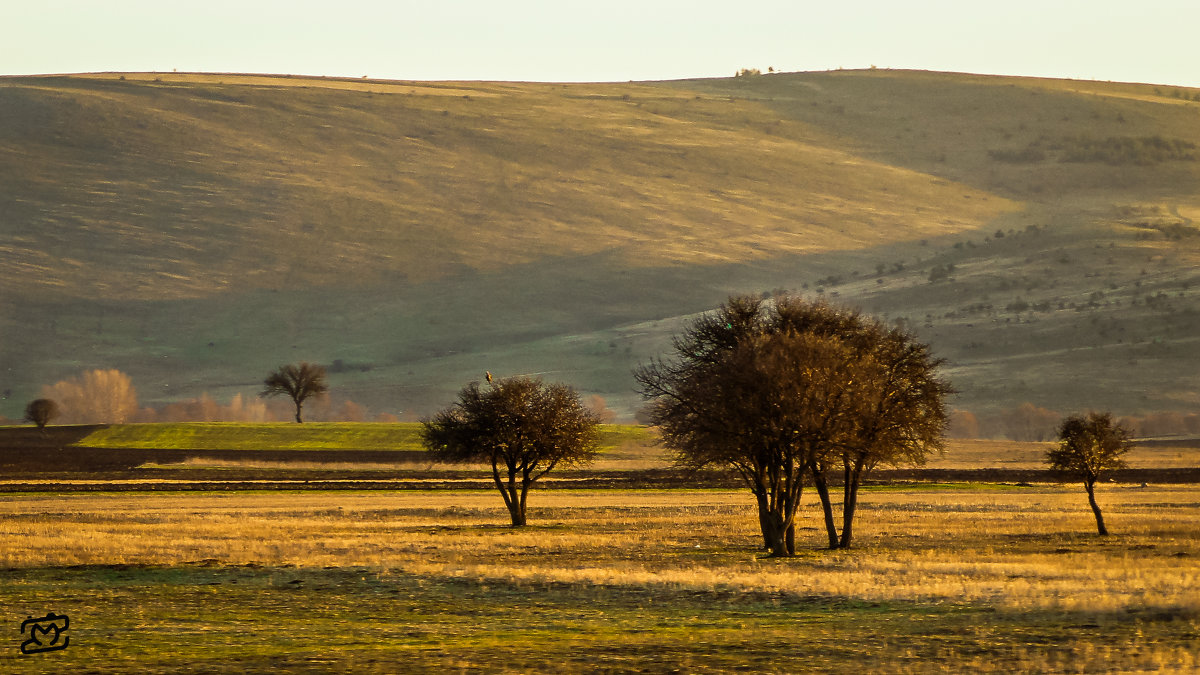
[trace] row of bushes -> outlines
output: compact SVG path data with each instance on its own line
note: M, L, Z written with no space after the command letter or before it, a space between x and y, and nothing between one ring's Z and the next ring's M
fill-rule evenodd
M1159 136L1098 138L1080 135L1051 139L1043 137L1020 149L999 149L989 151L989 156L996 161L1011 163L1037 163L1050 160L1073 163L1102 163L1115 166L1126 165L1146 166L1171 161L1198 161L1196 144L1185 140L1165 138Z

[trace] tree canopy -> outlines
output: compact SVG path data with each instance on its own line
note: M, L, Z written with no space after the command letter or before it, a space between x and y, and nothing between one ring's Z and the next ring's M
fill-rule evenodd
M295 404L295 421L302 424L302 405L307 399L324 394L328 391L325 368L321 366L302 362L303 363L281 366L264 380L264 389L260 395L265 396L287 395Z
M820 495L830 547L849 547L859 482L877 464L921 463L929 452L940 450L946 421L944 399L952 390L935 372L942 362L910 335L849 310L788 296L769 302L753 296L733 296L715 312L700 317L674 339L674 358L654 361L634 372L643 395L650 399L649 418L661 429L664 442L676 451L678 463L695 468L716 465L737 469L758 501L764 546L777 556L794 554L794 526L805 477L811 477ZM827 474L837 468L844 474L843 524L839 535L828 490Z
M40 398L32 401L26 406L24 415L25 420L36 425L39 430L43 430L48 423L60 415L60 409L58 405L54 400L45 398Z
M1095 498L1095 485L1102 475L1112 470L1127 468L1123 457L1129 450L1131 446L1127 431L1113 420L1110 413L1093 413L1082 416L1070 416L1063 420L1058 430L1059 446L1047 452L1046 461L1052 470L1081 479L1084 483L1100 536L1108 534L1101 511Z
M514 527L525 526L527 494L531 484L555 468L590 463L594 456L598 439L598 421L594 412L584 405L575 390L563 384L543 384L539 378L514 377L490 382L486 389L474 381L460 391L457 403L423 421L422 440L436 460L451 462L481 462L490 464L495 484L503 497Z

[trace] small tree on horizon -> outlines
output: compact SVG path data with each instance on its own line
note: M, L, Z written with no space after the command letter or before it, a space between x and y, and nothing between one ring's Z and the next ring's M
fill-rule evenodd
M1096 501L1094 486L1102 475L1108 471L1128 467L1123 457L1132 446L1127 433L1122 426L1114 422L1110 413L1089 413L1085 416L1071 416L1063 420L1058 430L1059 446L1047 452L1046 460L1051 469L1083 480L1091 508L1096 519L1098 534L1102 536L1109 535L1101 511Z
M45 428L48 423L54 419L60 416L60 409L58 405L54 400L46 398L40 398L32 401L26 406L24 416L25 420L36 425L38 429L44 433Z
M325 367L303 362L297 365L293 364L285 365L269 375L264 381L265 388L259 395L265 397L281 395L287 395L295 404L295 422L302 423L302 408L305 401L312 397L321 395L329 391L325 380L326 374Z
M558 466L576 466L590 463L595 454L598 437L598 421L594 412L585 406L572 388L561 384L544 385L539 378L513 377L490 382L486 390L475 381L460 390L458 403L422 421L422 440L435 459L454 463L483 462L490 464L495 485L502 495L513 527L525 527L527 494L531 484Z

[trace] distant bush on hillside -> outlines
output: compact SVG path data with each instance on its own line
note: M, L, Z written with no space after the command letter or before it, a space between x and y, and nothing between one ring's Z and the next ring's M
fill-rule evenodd
M965 411L960 411L963 415L955 432L962 434L974 431L975 437L986 438L1004 438L1015 441L1044 441L1052 439L1056 432L1056 426L1062 416L1057 412L1026 402L1014 408L999 411L993 414L978 418ZM970 419L965 417L970 414Z
M1042 149L1031 145L1023 149L1017 150L990 150L988 154L994 160L1009 163L1037 163L1047 160L1046 152Z
M1185 414L1177 412L1156 412L1146 414L1142 416L1129 416L1120 418L1119 423L1135 437L1156 437L1178 435L1193 435L1200 434L1200 413Z
M935 265L931 270L927 279L932 283L948 279L955 272L955 265L952 263L946 263L942 265Z
M157 409L150 408L142 410L137 421L170 423L193 422L246 422L261 423L285 421L292 418L291 402L244 396L240 393L235 394L227 405L216 401L207 393L203 393L200 397L174 402ZM305 419L317 422L381 422L398 421L394 414L374 414L365 406L351 400L323 395L309 400L305 408Z
M976 415L968 411L962 410L953 410L948 418L948 423L946 435L950 438L972 439L981 437L981 425Z
M1111 137L1102 140L1080 136L1067 140L1060 161L1067 162L1101 162L1112 165L1134 164L1139 165L1148 165L1171 161L1196 161L1196 144L1178 139L1166 139L1159 136L1143 137Z
M1200 92L1194 92L1187 89L1178 89L1178 88L1165 91L1160 88L1156 88L1155 93L1160 96L1169 96L1177 99L1195 101L1200 101Z
M1194 226L1180 215L1172 214L1169 210L1157 205L1121 205L1114 210L1124 224L1148 231L1139 233L1138 238L1143 239L1152 238L1149 231L1157 231L1168 239L1177 241L1189 237L1200 236L1200 230Z
M1009 163L1036 163L1049 160L1070 163L1102 163L1116 166L1123 165L1147 166L1172 161L1198 161L1197 145L1189 141L1158 136L1097 138L1083 135L1051 139L1042 137L1022 149L997 149L989 151L989 156L994 160Z
M74 378L43 387L42 398L54 400L59 408L58 423L63 424L152 423L195 422L274 422L290 419L291 401L268 401L258 397L235 394L228 404L219 403L206 392L195 398L172 402L158 407L141 407L138 402L137 393L130 377L121 371L98 369L84 372ZM345 398L323 395L312 399L306 411L313 421L332 422L396 421L396 416L386 413L372 414L366 406Z
M123 423L136 421L140 411L136 391L129 376L116 369L97 369L84 372L72 379L60 381L53 385L42 387L42 398L56 400L61 410L61 423L72 424Z
M1186 237L1200 236L1200 230L1180 223L1166 223L1155 226L1166 238L1178 241Z
M948 417L947 436L951 438L987 438L1031 442L1054 440L1058 412L1026 402L1016 407L997 411L991 414L978 416L967 410L955 410ZM1139 415L1121 416L1117 422L1134 437L1144 438L1200 435L1200 413L1150 412Z

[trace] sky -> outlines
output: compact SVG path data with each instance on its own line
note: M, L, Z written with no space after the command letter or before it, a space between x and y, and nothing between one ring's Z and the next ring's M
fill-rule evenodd
M117 71L279 73L412 80L620 81L732 76L740 68L804 71L880 67L1200 86L1197 32L1200 28L1200 0L856 0L736 2L653 0L420 0L288 0L0 0L0 75Z

